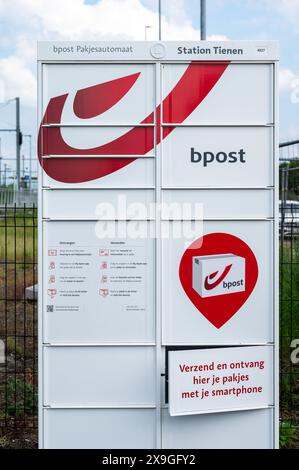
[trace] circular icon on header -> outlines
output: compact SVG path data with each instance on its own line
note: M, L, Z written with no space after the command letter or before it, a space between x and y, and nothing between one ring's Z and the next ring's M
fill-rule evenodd
M151 46L150 52L153 57L157 59L160 59L164 57L166 53L166 48L164 44L160 43L157 43Z

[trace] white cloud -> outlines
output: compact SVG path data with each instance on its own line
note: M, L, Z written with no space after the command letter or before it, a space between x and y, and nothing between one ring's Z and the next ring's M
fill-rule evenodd
M291 92L291 95L295 93L297 89L297 93L298 92L299 84L299 75L294 72L293 70L289 69L285 69L281 68L279 72L279 87L280 91L285 92Z
M158 35L157 26L157 14L142 4L140 0L102 0L92 5L85 4L83 0L0 0L0 14L2 18L2 23L9 26L0 32L0 43L14 44L14 51L9 57L0 59L0 78L4 83L7 95L20 95L24 104L35 106L36 85L35 78L36 40L88 40L127 39L144 40L145 26L150 24L151 28L147 34L148 39L157 39ZM180 0L173 0L167 16L162 16L162 39L175 40L200 40L200 31L194 28L184 9L184 2ZM226 36L210 36L209 39L216 40L226 40Z
M9 18L10 22L18 26L18 30L28 37L30 36L33 40L44 39L78 40L83 39L91 40L112 39L144 39L144 25L151 25L157 36L157 14L145 6L138 0L102 0L93 5L86 5L83 0L34 0L13 0L9 2L5 0L0 0L0 16ZM175 14L167 20L162 15L162 29L168 39L195 39L199 39L199 31L193 27L190 19L183 15ZM15 14L16 11L21 12L20 16Z
M299 15L299 0L267 0L271 8L276 7L276 8L290 25L293 27L294 31L299 32L299 25L298 21Z
M148 39L154 39L158 37L157 24L157 14L145 6L138 0L102 0L93 5L84 4L84 0L0 0L0 12L2 23L8 27L0 29L0 44L12 44L14 49L10 56L0 59L0 76L8 97L15 95L21 96L23 104L35 106L36 85L35 76L36 40L88 40L127 39L144 40L145 25L153 26L148 33ZM185 13L177 14L183 7L183 1L175 0L167 19L162 15L162 29L164 37L170 40L175 39L179 40L183 39L196 40L200 39L200 32L194 28L190 19Z
M35 105L36 99L36 79L31 71L19 58L11 56L0 60L0 78L3 91L1 99L7 100L16 96L22 96L22 104L29 106Z
M209 35L207 36L207 40L214 41L226 41L230 39L227 36L223 35L218 35L214 34L216 35Z

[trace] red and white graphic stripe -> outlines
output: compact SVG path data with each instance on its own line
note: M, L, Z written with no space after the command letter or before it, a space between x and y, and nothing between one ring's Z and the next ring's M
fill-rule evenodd
M93 180L103 177L116 171L135 161L134 157L125 158L126 155L145 155L154 148L154 135L156 131L156 144L169 135L175 128L175 124L181 124L197 107L206 97L218 81L228 66L229 62L220 62L208 63L192 62L173 89L164 99L162 103L139 124L154 123L154 116L156 112L156 127L135 127L109 143L96 147L84 149L78 149L67 144L62 137L60 127L41 127L45 124L50 123L60 124L63 110L68 94L51 98L45 112L39 132L38 141L38 156L45 172L52 178L58 181L68 183L79 183ZM73 104L74 112L79 118L85 119L101 114L117 103L129 90L138 78L139 74L137 73L77 91ZM101 155L105 156L114 155L125 155L120 158L88 158L89 155ZM160 117L162 107L163 122L171 125L163 128L163 133L161 137ZM66 155L66 158L56 158L42 159L42 155ZM82 158L69 159L68 155L82 156Z

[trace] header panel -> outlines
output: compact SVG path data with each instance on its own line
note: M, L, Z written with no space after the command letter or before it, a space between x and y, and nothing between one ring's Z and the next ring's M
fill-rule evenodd
M38 60L47 61L47 60L62 61L70 60L77 61L83 60L98 61L130 61L134 60L151 61L167 60L176 61L217 60L222 61L229 60L240 61L244 60L261 61L273 61L278 59L278 41L260 41L202 41L192 42L188 41L182 42L172 41L162 42L140 41L132 41L98 42L92 41L88 42L84 41L50 41L38 43Z

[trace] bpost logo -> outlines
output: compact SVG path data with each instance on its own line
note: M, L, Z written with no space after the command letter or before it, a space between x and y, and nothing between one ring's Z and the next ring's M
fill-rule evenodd
M195 151L194 147L191 147L190 153L191 155L191 163L202 163L203 166L206 167L210 164L217 163L227 163L231 164L240 162L241 163L246 163L245 157L246 153L243 148L237 151L224 152L226 151L220 151L216 153L210 151L206 151L202 152Z
M207 64L192 62L188 65L178 82L173 84L173 88L153 111L126 132L109 142L93 147L79 148L65 141L62 134L63 114L66 103L70 98L68 93L50 98L41 123L38 139L38 156L43 169L51 178L64 183L80 183L98 179L113 173L134 162L137 156L146 155L175 129L175 124L183 123L188 116L195 110L206 97L217 83L229 65L228 61ZM88 125L86 119L92 119L104 114L116 106L125 98L130 99L130 92L142 77L142 73L136 67L135 73L117 78L85 88L82 82L82 88L75 93L73 101L73 111L79 125L81 119L84 126ZM170 125L161 129L160 115ZM71 84L73 71L70 65L69 72L69 79ZM137 102L132 100L130 108L134 111ZM58 154L59 158L42 158L49 155L54 156ZM204 161L208 162L211 157L206 156ZM88 80L88 68L85 76ZM143 86L146 87L146 79ZM101 158L89 158L97 156Z
M197 256L193 257L193 289L202 297L209 297L230 294L245 291L245 259L239 256L232 254L204 256Z
M186 294L197 310L216 328L220 328L232 318L241 309L254 290L258 277L258 266L256 258L250 247L242 239L227 233L211 233L199 238L190 245L182 256L179 269L179 275L182 286Z

